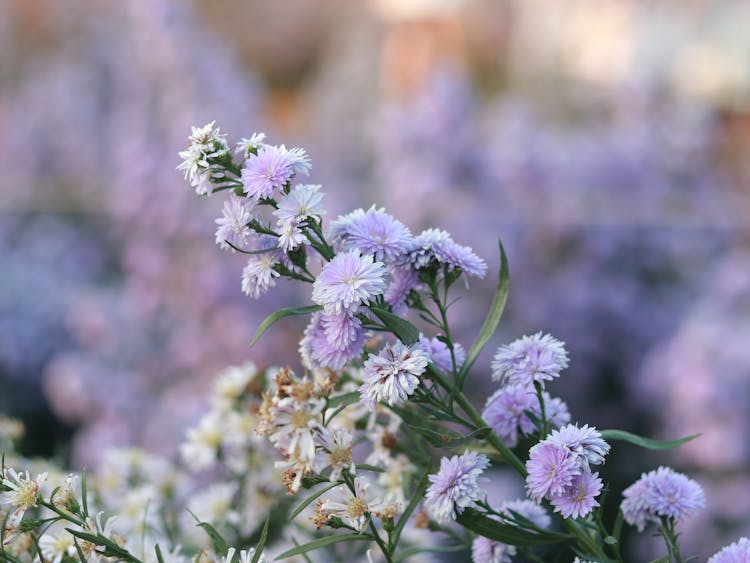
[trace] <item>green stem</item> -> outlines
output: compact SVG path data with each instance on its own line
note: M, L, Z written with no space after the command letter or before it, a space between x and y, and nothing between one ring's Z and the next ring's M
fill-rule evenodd
M527 474L525 466L521 460L506 446L494 432L488 435L487 440L518 473L525 478ZM456 402L464 411L474 424L479 428L487 426L480 414L475 408L462 391L457 391L455 398ZM430 372L430 376L442 386L446 389L451 389L451 385L443 376L439 371L430 365L428 368Z

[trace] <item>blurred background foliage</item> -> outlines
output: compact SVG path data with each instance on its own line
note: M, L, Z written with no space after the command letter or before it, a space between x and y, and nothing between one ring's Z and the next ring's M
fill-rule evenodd
M573 363L557 387L579 421L670 438L700 432L704 435L677 453L676 465L697 478L707 490L709 509L684 529L686 551L706 555L750 529L750 252L750 4L742 0L658 2L607 0L196 0L192 1L6 0L0 12L0 411L22 418L29 430L23 447L28 454L56 455L75 466L95 464L103 447L133 443L172 453L185 429L205 407L205 394L218 368L249 359L264 364L296 363L295 348L303 327L290 320L274 328L252 351L247 343L261 318L279 306L310 299L282 286L257 303L240 291L241 257L224 254L213 244L213 218L218 216L222 198L198 199L175 169L190 127L214 120L234 139L264 129L273 142L305 146L313 159L313 181L324 184L330 218L355 206L383 205L414 230L440 225L496 266L496 240L501 237L510 255L512 287L508 311L493 345L540 329L567 342ZM480 324L495 282L490 275L454 308L453 320L467 345ZM673 462L672 454L647 460L622 446L607 466L614 496L650 464ZM478 402L487 393L488 352L472 381ZM648 541L632 548L638 561L652 552Z

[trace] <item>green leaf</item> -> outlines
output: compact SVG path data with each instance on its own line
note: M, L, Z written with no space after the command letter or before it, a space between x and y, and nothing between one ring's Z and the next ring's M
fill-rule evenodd
M488 314L476 340L467 354L465 361L460 370L458 379L462 387L465 378L482 350L494 333L502 316L507 300L509 288L509 269L506 255L502 242L498 241L501 259L498 286Z
M322 488L315 492L310 496L298 505L290 514L287 520L291 521L295 518L308 506L314 501L321 496L326 492L341 484L337 482Z
M373 540L372 536L368 534L349 533L349 534L327 536L296 547L286 551L276 557L277 561L324 547L338 543L351 541L368 540Z
M372 306L371 310L385 325L392 332L406 345L413 344L419 340L419 330L411 323L407 320L400 317L386 310Z
M457 517L456 521L467 529L490 539L511 545L520 546L535 546L556 543L570 539L567 535L551 533L537 533L524 530L516 526L500 522L488 517L473 509L468 508Z
M255 553L250 563L258 563L265 547L268 535L269 523L269 518L267 517L258 543L256 547Z
M361 395L359 391L352 391L329 399L327 406L330 409L334 409L340 406L347 406L355 403L360 401Z
M226 557L229 548L226 542L219 532L210 524L207 522L200 522L196 525L203 528L210 537L214 545L214 549L219 556Z
M89 514L88 510L88 506L87 475L86 470L84 467L82 470L81 484L82 498L82 512L84 517L88 518Z
M372 465L363 463L361 464L356 464L356 469L358 470L373 471L371 472L384 473L385 469Z
M271 314L262 322L257 330L255 335L252 340L250 345L253 346L259 339L264 332L273 324L277 321L285 317L299 315L303 315L315 312L320 310L323 308L318 305L292 308L287 308L281 309Z
M440 428L436 423L435 427L440 429L440 431L436 431L431 428L415 425L405 422L409 428L424 438L434 446L439 447L447 447L455 440L462 437L455 432Z
M667 450L677 448L683 444L693 440L700 436L700 434L693 435L673 441L660 441L648 438L641 437L625 431L619 430L601 430L600 433L605 440L616 440L625 441L650 450Z
M162 553L159 544L157 543L154 548L158 563L164 563L164 561Z

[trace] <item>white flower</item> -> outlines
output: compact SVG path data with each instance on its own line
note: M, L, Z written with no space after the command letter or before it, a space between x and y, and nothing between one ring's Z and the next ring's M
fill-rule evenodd
M51 563L60 563L65 555L71 558L75 558L76 552L74 541L74 537L66 531L62 530L58 533L53 533L48 531L39 538L39 547L44 558Z
M275 285L275 280L280 274L273 268L279 263L276 254L272 251L252 256L251 256L242 272L242 291L252 298L257 299Z
M180 445L180 454L182 459L191 470L198 471L212 466L217 460L217 454L222 442L222 432L221 421L216 413L209 412L200 419L198 426L188 430L186 441Z
M182 163L176 168L182 171L184 176L196 190L199 195L208 195L211 191L211 179L220 180L224 177L224 172L218 169L212 170L212 161L228 154L228 146L225 139L225 135L220 134L220 130L214 127L215 122L211 122L203 127L193 127L189 140L189 148L179 153Z
M293 459L312 463L315 458L316 449L315 434L321 431L322 427L320 414L324 405L322 401L313 400L301 405L292 397L287 397L278 401L272 410L273 422L273 427L270 433L269 438L273 445L284 452Z
M352 457L352 442L353 438L352 433L345 429L340 429L332 431L325 427L318 436L318 443L325 452L325 459L324 466L331 467L330 481L337 481L341 476L343 470L348 470L351 475L356 475L356 467Z
M15 530L21 521L25 512L29 509L36 506L39 495L40 484L47 479L47 473L38 474L36 479L32 479L28 471L24 473L17 473L13 468L7 468L2 475L2 485L10 489L0 494L0 505L9 505L13 507L13 511L8 517L6 527L10 530Z
M252 134L250 138L242 138L236 145L235 154L240 154L244 157L247 157L251 152L254 153L262 146L267 134L261 132L257 132Z
M199 493L190 498L186 504L190 511L201 521L209 522L215 525L227 522L233 523L237 522L239 516L234 507L233 501L238 489L238 483L221 482L212 484Z
M249 550L241 550L239 554L239 563L250 563L255 555L256 549L251 547ZM223 563L233 563L234 558L236 551L234 547L228 549L227 554L223 559ZM259 563L265 563L265 557L259 557Z
M235 403L245 391L249 383L257 375L257 368L253 362L248 362L240 366L231 366L223 370L219 375L213 389L212 404L218 411L225 412L231 410Z
M223 249L233 249L230 244L240 248L246 245L250 239L253 233L247 225L254 219L253 212L256 205L253 201L232 194L227 201L225 201L221 217L215 220L217 227L215 235L215 242Z
M367 495L367 491L369 484L358 478L354 482L355 494L348 487L344 485L334 488L332 493L337 500L326 500L322 506L322 510L330 516L336 516L342 519L346 523L353 527L358 531L362 531L368 522L367 514L381 509L382 503L379 499L375 500L368 500Z
M426 368L430 360L418 342L408 347L399 341L393 345L387 345L376 355L370 355L364 366L364 384L359 388L364 401L372 411L377 402L382 400L391 405L406 401L418 386L420 381L420 377Z
M322 205L324 193L320 192L321 185L303 184L298 184L285 196L280 199L278 203L278 207L273 213L277 218L279 226L286 225L290 223L299 224L309 217L315 216L319 217L325 214L326 212Z

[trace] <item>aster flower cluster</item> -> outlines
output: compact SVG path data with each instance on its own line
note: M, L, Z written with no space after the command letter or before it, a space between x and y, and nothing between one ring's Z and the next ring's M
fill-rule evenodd
M596 498L600 493L603 485L598 473L591 472L590 466L602 464L610 447L596 430L586 425L580 428L576 425L570 424L552 432L549 436L531 448L526 466L528 473L526 480L529 497L540 502L544 497L551 502L556 512L560 513L566 518L578 518L586 516L599 504Z
M648 522L660 522L662 518L670 519L675 522L680 522L705 506L705 497L701 486L693 480L684 475L666 467L660 467L653 471L643 474L639 480L623 491L623 500L621 508L625 521L642 531Z
M256 434L265 436L281 458L274 464L287 495L304 495L291 520L304 514L319 539L282 554L283 558L341 542L367 541L377 546L385 561L393 561L403 536L417 539L421 530L446 531L445 525L455 522L474 534L464 545L476 563L511 561L517 554L538 561L548 545L571 542L580 560L621 561L618 531L607 532L600 505L604 482L595 468L602 466L610 450L608 439L625 439L650 448L654 443L620 431L600 431L588 425L572 424L568 405L547 391L547 384L559 378L570 362L564 343L541 331L498 348L491 363L491 380L499 385L479 413L463 391L472 367L500 320L509 288L507 261L501 245L500 283L481 334L468 352L451 337L449 290L460 277L485 277L487 263L441 228L429 228L416 235L383 208L357 209L325 223L322 186L296 183L297 177L310 173L310 159L303 149L268 144L262 133L241 141L228 161L224 152L207 153L202 138L210 135L217 150L228 145L212 126L194 132L182 168L191 182L211 167L227 169L224 176L212 173L214 191L231 190L217 223L216 240L220 247L249 255L242 277L242 291L257 299L283 278L310 284L312 306L282 311L266 320L255 339L276 319L293 314L311 314L298 348L304 373L297 376L291 368L267 369L261 402L253 412ZM181 454L197 471L211 468L219 461L240 468L242 458L235 459L225 424L240 414L230 407L247 389L248 378L238 373L223 375L213 410L189 432ZM679 553L674 525L703 502L687 483L672 475L653 479L648 504L637 484L626 491L622 509L625 521L638 525L650 519L666 518L670 525L661 527L670 554ZM528 498L491 507L483 486L498 458L524 477ZM215 505L228 506L237 489L217 489ZM436 333L429 336L411 322L416 316ZM321 536L343 528L357 535ZM245 415L235 428L247 428L252 424ZM553 531L553 517L567 534ZM235 433L240 452L248 445ZM693 503L681 504L679 494Z

